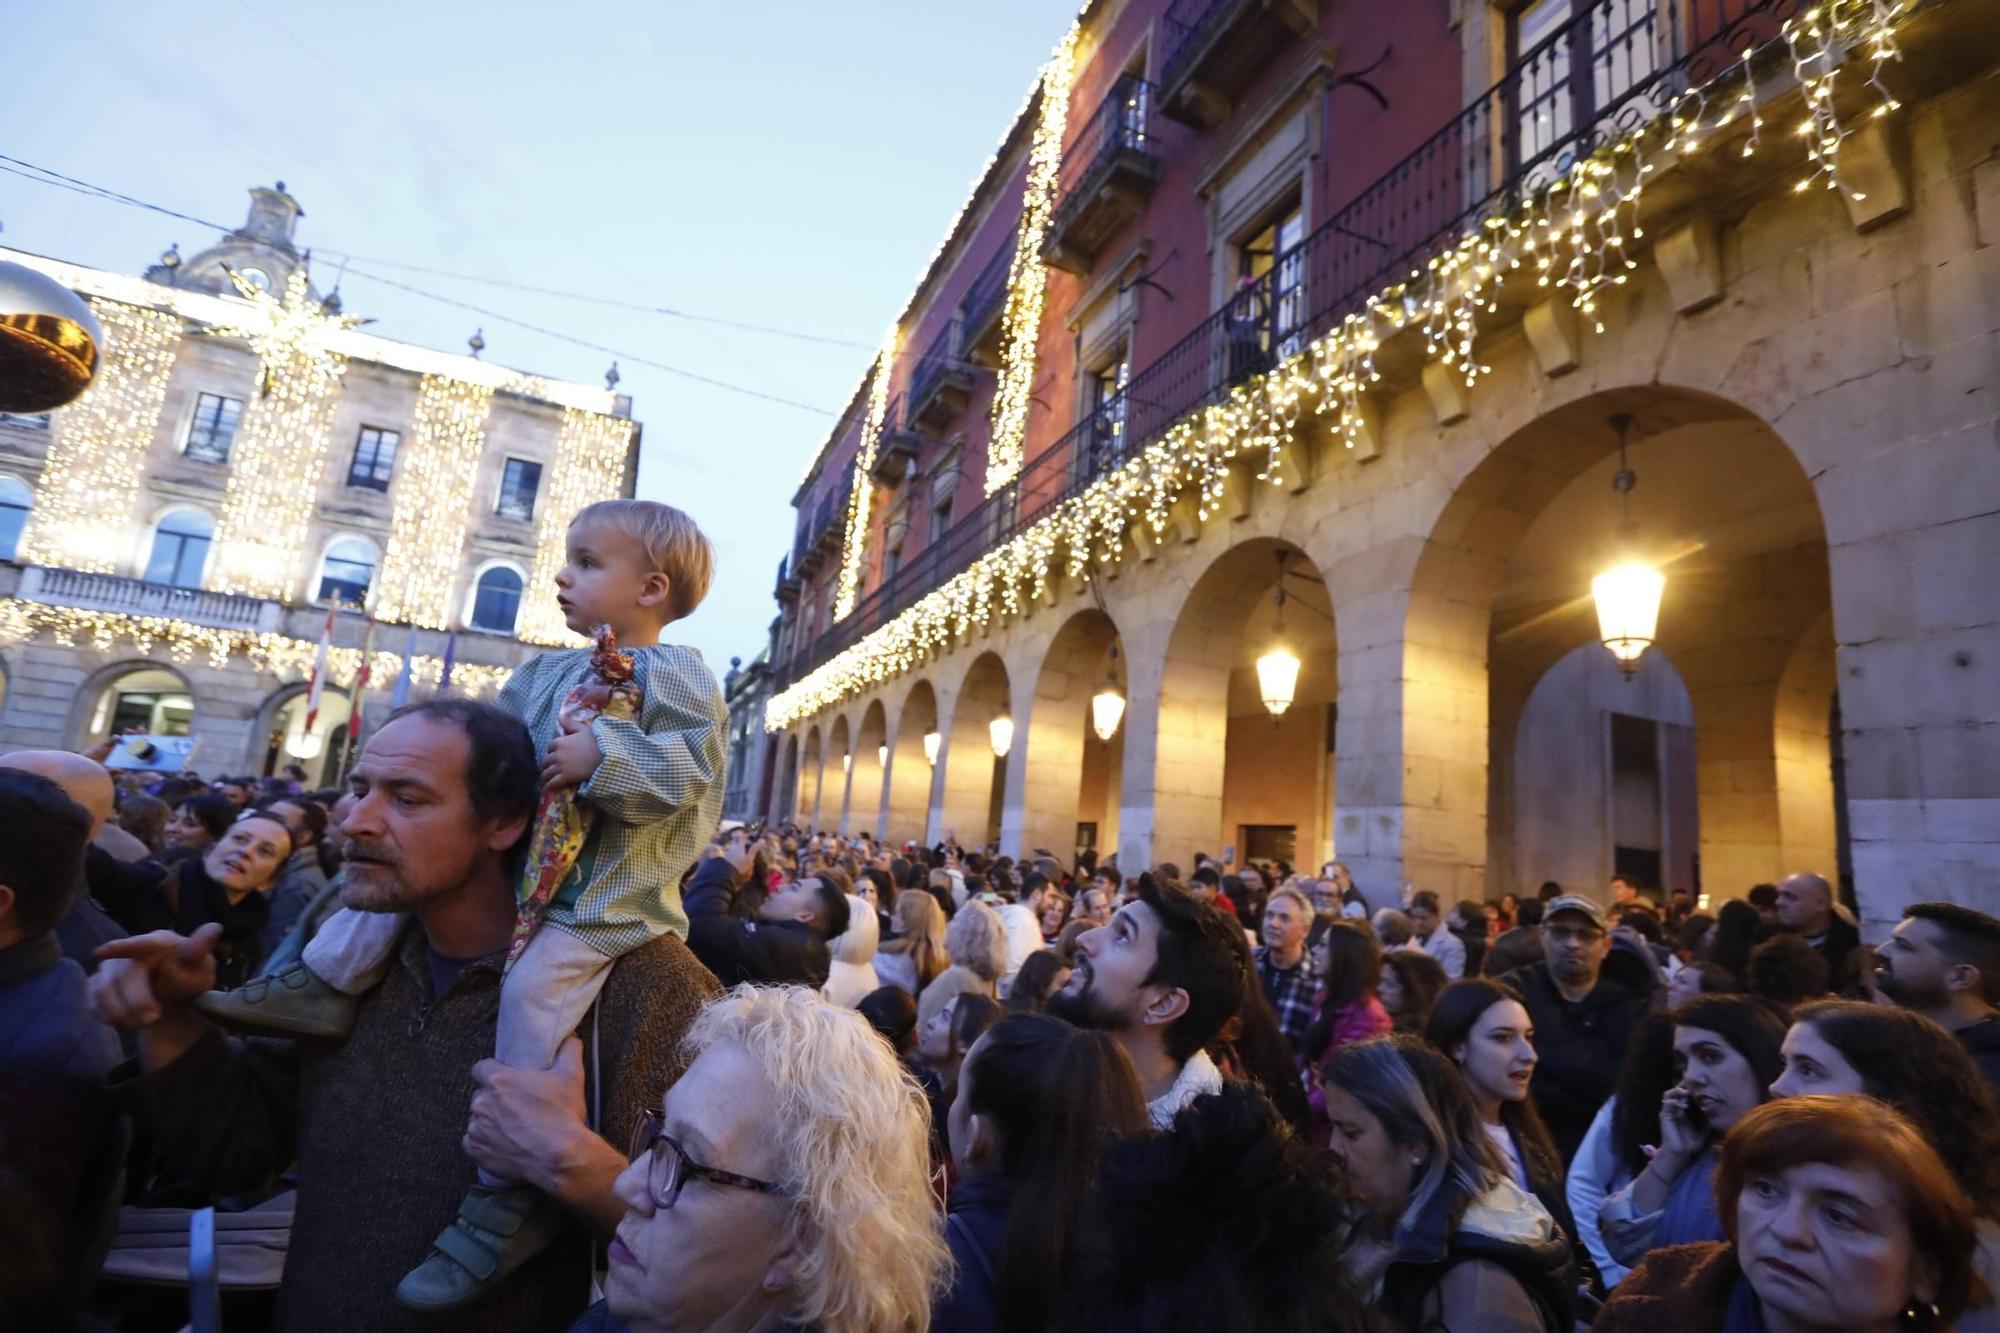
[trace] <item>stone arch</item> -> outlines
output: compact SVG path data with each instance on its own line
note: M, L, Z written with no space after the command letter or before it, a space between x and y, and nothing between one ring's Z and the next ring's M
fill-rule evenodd
M1656 563L1669 577L1656 640L1686 681L1696 716L1702 885L1730 895L1778 872L1776 828L1780 776L1771 750L1778 677L1801 635L1831 604L1825 532L1812 484L1789 445L1763 420L1723 398L1675 387L1651 384L1586 394L1526 423L1483 452L1470 454L1420 548L1407 601L1398 718L1367 721L1400 737L1400 765L1376 768L1366 803L1396 817L1398 877L1467 896L1522 888L1504 879L1488 815L1507 816L1504 791L1513 731L1533 685L1553 662L1597 635L1589 577L1629 552ZM1614 416L1629 415L1630 462L1640 481L1631 495L1631 527L1622 527L1611 479L1618 466Z
M906 840L920 840L929 845L935 838L929 821L932 799L934 768L925 750L925 735L937 732L939 715L936 691L928 680L921 679L912 684L896 711L886 786L884 836L899 843Z
M769 810L765 817L774 823L781 821L796 821L798 784L800 769L800 738L794 730L783 735L780 751L783 757L779 784L769 806Z
M187 699L185 719L188 729L200 718L202 702L187 674L174 666L145 658L124 658L93 671L78 687L65 730L66 748L86 749L106 736L116 720L110 715L100 717L108 696L115 693L118 684L143 675L159 677L159 693L177 693ZM111 706L114 714L118 706L114 701Z
M882 700L875 698L870 700L864 709L855 736L853 770L850 776L851 806L850 832L868 831L878 838L885 836L886 775L888 767L888 736L886 710Z
M1091 697L1113 671L1130 704L1121 640L1116 624L1105 611L1091 606L1070 616L1055 632L1042 655L1024 716L1017 719L1017 744L1020 754L1020 789L1009 793L1001 843L1022 856L1043 848L1067 865L1079 849L1079 829L1089 825L1097 848L1116 848L1119 785L1127 727L1122 723L1108 740L1099 739L1090 722Z
M797 822L814 834L819 831L819 814L824 785L824 746L820 727L816 723L807 729L803 747L797 794L798 801L796 813Z
M1331 850L1334 773L1327 738L1338 691L1339 656L1330 593L1319 568L1301 548L1276 538L1255 538L1224 550L1194 581L1173 619L1154 688L1147 691L1135 663L1131 707L1152 711L1158 720L1149 737L1135 728L1126 745L1120 832L1121 864L1173 860L1185 867L1196 850L1218 854L1233 845L1238 863L1253 853L1317 865ZM1261 702L1255 661L1281 639L1301 661L1293 703L1276 717ZM1135 828L1150 789L1150 829ZM1282 614L1274 596L1283 582Z
M828 729L827 745L823 761L823 780L821 806L821 818L842 834L849 833L848 822L853 730L845 713L834 718Z
M936 781L934 832L937 837L954 836L967 850L999 839L1000 809L1008 761L993 753L991 723L1002 710L1011 710L1011 685L1006 666L998 654L990 651L979 654L969 665L941 723L940 774Z
M316 749L303 740L303 712L309 685L301 682L283 685L267 696L255 714L245 754L245 772L268 776L287 763L300 762L316 786L333 786L344 768L351 700L348 689L329 683L323 691L320 710L310 733L319 741ZM299 754L299 748L312 749L310 754Z
M1697 834L1692 701L1682 677L1665 651L1650 649L1628 681L1600 644L1578 644L1541 674L1521 708L1508 751L1496 750L1494 789L1508 798L1493 808L1493 854L1505 882L1520 891L1549 880L1599 896L1613 873L1624 873L1661 891L1693 887ZM1657 854L1659 870L1649 872L1641 865L1648 850Z

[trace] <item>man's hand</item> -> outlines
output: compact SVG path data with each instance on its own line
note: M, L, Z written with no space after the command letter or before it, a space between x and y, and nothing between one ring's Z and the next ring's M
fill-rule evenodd
M582 1042L573 1036L562 1044L549 1070L520 1069L486 1058L472 1069L476 1087L462 1147L477 1165L501 1177L526 1181L552 1196L575 1204L578 1183L591 1176L601 1160L615 1177L624 1158L588 1128L585 1113L585 1083Z
M544 792L551 792L566 787L575 787L587 782L603 759L602 752L591 731L585 728L559 735L549 745L541 772Z
M729 862L739 878L748 873L753 863L754 855L745 833L741 828L731 832L726 843L721 846L719 854Z
M215 986L214 949L223 932L220 923L208 923L188 937L164 930L113 941L100 946L95 953L104 961L88 982L92 1011L99 1019L121 1030L139 1030L186 1010L195 998Z

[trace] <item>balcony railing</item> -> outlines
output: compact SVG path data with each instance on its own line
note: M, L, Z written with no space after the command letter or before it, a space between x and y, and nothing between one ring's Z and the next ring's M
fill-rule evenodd
M962 413L969 400L973 380L968 368L959 356L960 323L953 319L935 337L915 365L907 398L909 424L942 426Z
M25 569L17 595L26 600L149 617L174 619L215 628L242 629L275 629L283 608L277 603L256 598L148 582L133 578L50 567L32 566Z
M1139 217L1158 182L1163 167L1152 128L1153 86L1135 74L1120 76L1065 151L1056 189L1057 201L1042 252L1049 262L1074 272L1087 273L1097 253L1117 232Z
M1001 316L1006 302L1008 277L1014 250L1013 244L1003 244L986 264L967 289L961 308L961 331L963 355L969 360L976 360L997 345Z
M1175 422L1306 346L1399 277L1452 247L1484 218L1508 215L1559 179L1575 161L1647 124L1683 90L1706 83L1740 64L1744 48L1771 40L1797 0L1595 0L1515 61L1503 77L1253 281L1050 447L862 598L852 614L823 634L801 667L824 661L906 609L994 546L1012 538L1157 439Z
M917 433L906 404L908 400L899 396L886 405L871 475L880 485L893 486L903 481L922 449L923 437Z

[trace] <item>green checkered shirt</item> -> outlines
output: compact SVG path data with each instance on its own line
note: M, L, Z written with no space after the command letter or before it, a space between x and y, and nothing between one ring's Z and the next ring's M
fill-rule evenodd
M680 899L680 880L717 828L725 790L727 710L715 678L694 649L664 644L634 648L634 681L644 693L637 723L600 716L591 727L604 758L577 794L601 812L571 874L553 900L546 920L610 957L619 957L668 932L686 938L687 922ZM588 676L591 649L542 653L513 672L497 703L527 724L540 762L559 731L558 715L568 692Z

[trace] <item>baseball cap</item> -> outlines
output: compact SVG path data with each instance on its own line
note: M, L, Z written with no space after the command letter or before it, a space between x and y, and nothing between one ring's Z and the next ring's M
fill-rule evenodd
M1579 913L1585 916L1600 930L1605 928L1606 922L1604 911L1597 903L1584 896L1571 894L1560 896L1548 902L1544 907L1542 919L1545 924L1551 921L1558 914L1566 911Z

